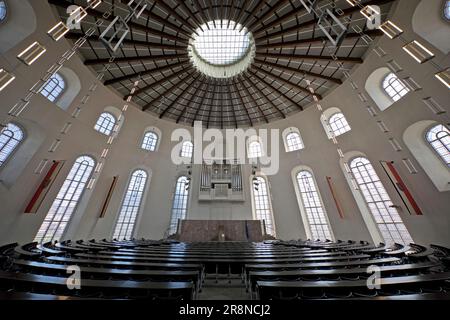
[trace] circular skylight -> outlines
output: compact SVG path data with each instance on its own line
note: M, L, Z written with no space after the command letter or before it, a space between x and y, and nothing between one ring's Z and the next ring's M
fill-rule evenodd
M220 66L229 65L238 62L248 53L251 42L248 30L235 22L230 20L215 20L202 25L194 34L194 40L192 44L198 56L206 62L213 65Z

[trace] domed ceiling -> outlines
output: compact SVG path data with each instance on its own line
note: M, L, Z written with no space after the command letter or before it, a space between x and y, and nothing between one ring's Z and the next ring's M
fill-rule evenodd
M115 54L115 59L106 74L104 83L126 98L136 80L141 79L139 86L133 96L133 102L152 115L188 125L193 125L194 121L203 121L204 126L219 128L252 126L284 118L302 110L313 101L311 93L306 87L306 79L311 81L316 93L322 97L342 83L346 71L363 62L363 57L369 46L352 27L357 26L372 38L382 35L379 30L367 30L366 19L359 12L358 6L353 7L345 0L319 1L319 6L331 8L332 4L343 10L343 15L352 19L342 45L335 49L317 25L318 18L305 10L299 0L233 0L224 1L202 0L153 0L139 18L128 23L131 30L120 49ZM86 66L90 66L95 73L100 72L109 61L111 55L99 38L107 24L98 28L80 50ZM65 36L75 41L113 6L113 14L106 20L110 22L115 16L127 16L126 0L104 0L97 8L88 11L89 16L82 21L80 30L73 30ZM67 7L74 4L85 6L86 0L49 0L63 21L68 19ZM393 0L362 1L363 5L379 5L384 14L388 13ZM340 66L331 57L337 55Z

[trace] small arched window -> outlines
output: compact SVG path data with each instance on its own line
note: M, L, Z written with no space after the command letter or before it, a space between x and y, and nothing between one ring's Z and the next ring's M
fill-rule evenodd
M190 158L192 158L193 152L193 146L192 142L188 141L184 141L186 142L183 142L181 150L181 157Z
M253 141L249 143L248 148L248 158L257 158L262 156L263 155L262 151L262 147L260 142L258 141Z
M429 143L444 162L448 166L450 167L450 132L448 128L443 125L439 124L439 125L434 126L428 130L426 134L426 138Z
M177 179L173 200L170 225L169 234L175 234L177 231L178 221L186 218L187 214L188 201L189 195L189 180L186 176L182 176Z
M335 136L338 136L343 134L351 130L351 128L343 114L339 112L332 115L329 119L329 125Z
M450 21L450 0L446 0L448 1L445 1L444 7L443 12L444 10L444 18L448 21Z
M304 211L304 213L308 222L312 238L312 240L332 240L331 230L326 215L325 210L322 204L321 198L312 174L306 170L302 170L297 173L296 178L300 194L301 201Z
M20 127L12 123L8 123L1 133L0 136L0 168L4 164L21 142L24 138L24 134Z
M299 150L304 148L304 146L300 136L297 132L291 132L293 133L289 133L286 137L286 141L287 147L288 152Z
M0 0L0 23L4 21L6 19L7 15L7 8L6 4L4 0Z
M396 208L393 204L388 194L369 160L363 157L356 157L350 163L350 168L358 184L362 194L385 242L389 244L398 243L408 244L413 242L413 241Z
M147 174L144 170L140 170L140 169L133 172L124 197L121 208L118 220L116 224L113 237L117 239L131 239L133 234L137 217L142 201L146 183L147 179Z
M64 80L60 74L59 73L55 73L44 85L40 91L41 94L49 100L49 101L54 102L59 98L65 89L66 85Z
M409 92L409 90L400 80L394 73L389 73L384 79L382 85L383 88L387 95L395 102L399 100Z
M95 126L94 129L99 132L109 136L111 134L116 123L116 119L112 114L108 112L103 112L100 116L97 121Z
M271 204L270 201L270 196L266 180L264 177L258 176L253 179L253 183L252 190L253 188L254 206L254 210L256 219L264 221L266 233L275 237L276 236Z
M70 221L72 216L75 211L81 197L95 165L94 159L88 156L81 156L77 158L51 206L36 236L34 241L39 242L59 241L65 231L67 226Z
M155 151L157 146L158 140L158 135L155 133L151 131L144 133L144 136L141 147L142 147L142 149L150 151Z

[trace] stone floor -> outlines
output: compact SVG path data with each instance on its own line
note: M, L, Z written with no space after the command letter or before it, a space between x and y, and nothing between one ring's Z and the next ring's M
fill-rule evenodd
M250 295L246 292L245 285L242 283L240 275L233 275L229 278L225 276L220 276L216 282L215 275L207 274L202 288L202 292L198 295L197 299L200 300L250 300Z

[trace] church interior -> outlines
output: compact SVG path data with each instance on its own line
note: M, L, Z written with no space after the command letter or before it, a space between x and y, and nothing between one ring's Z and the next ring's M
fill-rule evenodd
M450 300L450 1L431 0L0 0L0 300L113 300L192 301L196 300L329 301Z

